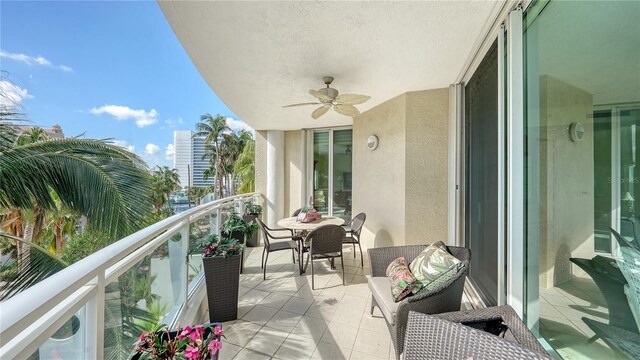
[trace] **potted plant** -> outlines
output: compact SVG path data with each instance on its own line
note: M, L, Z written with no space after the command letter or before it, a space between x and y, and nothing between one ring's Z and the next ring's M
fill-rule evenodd
M242 253L245 245L238 240L226 237L219 237L216 235L211 235L201 243L200 249L203 249L204 254L202 259L205 277L205 282L207 291L210 322L223 322L237 319L237 314L239 283Z
M222 228L222 233L223 237L231 238L236 239L244 243L246 239L250 238L252 234L256 233L258 229L258 224L254 221L247 221L236 213L232 213L224 222Z
M247 235L246 242L247 247L255 247L259 246L259 238L257 228L258 230L256 219L262 214L263 210L259 204L255 204L251 202L245 202L243 206L243 220L248 223L255 224L255 230L249 235Z
M150 332L143 332L138 340L134 343L135 349L131 357L132 360L147 359L174 359L213 360L218 359L219 352L222 347L221 337L225 337L220 324L212 324L201 326L188 326L175 330L169 330L166 325L159 325Z

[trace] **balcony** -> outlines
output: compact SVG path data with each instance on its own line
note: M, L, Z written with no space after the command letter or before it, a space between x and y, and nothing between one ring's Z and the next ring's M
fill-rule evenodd
M221 221L247 201L263 201L259 193L226 198L198 206L152 225L117 242L68 267L2 303L0 354L2 358L55 358L127 358L139 333L154 321L172 326L209 322L200 254L189 254L189 249L203 237L219 231ZM240 280L238 320L224 323L227 338L221 354L223 359L263 358L298 359L310 358L321 359L395 358L390 336L380 312L376 307L373 317L369 313L371 299L366 279L369 272L367 254L362 268L350 247L345 247L345 286L342 285L342 272L331 270L328 263L318 263L315 278L316 290L311 289L311 274L299 275L297 264L293 264L289 252L277 252L270 255L266 281L262 276L261 261L262 247L246 248L244 270Z

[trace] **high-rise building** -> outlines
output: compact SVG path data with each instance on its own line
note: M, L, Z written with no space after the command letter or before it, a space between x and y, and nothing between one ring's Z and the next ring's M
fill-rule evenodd
M191 184L191 186L212 186L215 178L211 177L205 180L203 174L205 169L210 167L209 159L202 158L205 153L205 148L204 137L194 136L194 132L187 130L178 130L174 132L174 146L175 150L174 157L174 168L178 170L181 186L185 187Z

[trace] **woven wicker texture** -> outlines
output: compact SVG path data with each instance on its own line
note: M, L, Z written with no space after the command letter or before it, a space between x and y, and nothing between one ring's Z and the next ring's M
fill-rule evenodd
M354 258L356 257L355 246L357 244L359 248L361 260L361 265L363 268L363 257L362 250L360 242L360 237L362 229L366 219L366 213L359 213L352 219L350 223L346 225L349 229L345 238L343 242L346 244L353 244L354 250Z
M404 340L409 310L427 314L435 314L456 311L460 309L465 279L468 271L471 254L469 249L462 247L447 246L449 252L464 263L465 267L454 277L440 286L407 298L398 303L395 322L385 318L388 327L391 335L397 359L399 359L404 347ZM386 247L368 249L370 263L371 277L386 276L386 268L391 261L399 257L405 257L407 262L411 262L428 245L410 245L406 246ZM372 315L375 306L379 307L372 295L371 310Z
M346 233L343 227L336 225L324 225L310 232L307 238L311 242L307 263L311 258L312 289L315 289L313 260L316 259L335 258L339 257L341 259L343 286L345 282L342 244Z
M447 313L433 315L433 317L453 322L460 323L470 327L485 331L495 323L501 323L507 329L502 336L507 340L515 342L536 352L545 353L544 349L522 321L514 310L509 305L500 306Z
M210 322L224 322L237 319L237 312L239 288L240 266L241 258L242 254L224 258L218 257L203 257L203 263L205 278L205 282L207 290L208 304Z
M531 359L552 359L548 355L534 351L518 344L467 326L437 318L433 316L419 313L411 312L408 319L404 360L410 360L471 359L475 360L488 359L494 360Z
M296 241L301 241L302 239L296 236L292 229L272 229L266 226L260 219L256 219L257 222L263 233L263 238L265 242L262 255L261 266L263 269L263 280L266 280L267 263L270 251L271 252L286 250L291 250L293 262L295 263L295 252L300 252L299 245ZM284 236L276 236L272 234L277 232L289 234ZM277 239L290 239L287 241L271 242L271 240L275 240ZM301 265L302 261L301 257L299 257L299 265L300 273L302 273Z

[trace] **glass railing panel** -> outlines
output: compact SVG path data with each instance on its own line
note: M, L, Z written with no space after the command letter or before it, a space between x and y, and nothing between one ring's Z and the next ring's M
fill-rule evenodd
M85 329L86 325L85 306L81 309L59 328L32 356L28 358L29 360L66 359L79 359L88 358L85 352L87 348L86 346Z
M216 233L216 215L214 211L214 214L205 216L193 222L191 222L189 230L189 252L187 270L188 277L187 279L189 286L189 292L196 286L203 271L202 256L202 252L199 245L211 235Z
M157 324L171 324L186 299L185 256L182 252L181 234L176 234L139 262L105 287L105 358L126 358L133 348L133 342L138 338L142 331L146 331L152 328Z

